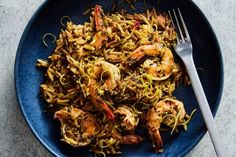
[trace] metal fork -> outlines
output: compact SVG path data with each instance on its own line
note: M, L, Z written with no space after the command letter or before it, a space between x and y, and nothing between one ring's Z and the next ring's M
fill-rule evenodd
M213 116L211 111L207 100L203 89L198 75L194 64L192 52L192 45L190 37L188 31L181 13L179 7L176 12L174 8L171 14L171 11L167 11L171 19L172 23L175 28L177 32L177 44L174 48L175 51L180 57L183 61L187 70L194 92L202 114L209 133L214 146L215 151L218 157L223 157L223 151L222 144L220 140L220 137L215 126ZM182 23L182 28L181 26Z

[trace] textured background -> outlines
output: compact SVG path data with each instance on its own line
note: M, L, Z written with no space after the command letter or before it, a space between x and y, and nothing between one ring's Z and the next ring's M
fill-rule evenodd
M51 156L35 138L27 126L21 114L16 100L14 86L14 60L18 43L25 27L31 16L43 1L44 0L0 0L0 156L3 157L29 157L33 156L38 157L49 157ZM217 35L223 54L225 78L224 91L220 107L216 117L216 123L223 143L222 144L225 149L225 157L236 157L236 105L234 104L236 101L236 86L235 82L236 72L236 53L235 55L236 45L236 1L234 0L193 0L202 10L210 22ZM208 134L206 134L199 144L186 156L189 157L193 157L197 156L206 157L213 157L215 154Z

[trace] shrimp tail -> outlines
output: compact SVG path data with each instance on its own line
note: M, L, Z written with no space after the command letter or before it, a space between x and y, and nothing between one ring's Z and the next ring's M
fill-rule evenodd
M93 103L95 104L99 104L102 108L104 110L105 110L107 118L110 120L114 120L115 117L112 111L106 103L99 97L95 100L97 101Z
M97 31L101 31L102 29L102 24L101 13L102 9L101 11L101 6L97 5L95 7L94 20L95 18L95 26Z
M95 106L99 109L101 108L106 111L107 118L110 120L114 120L115 117L112 111L109 107L99 95L98 97L98 94L95 88L96 88L96 82L95 80L91 80L89 87L90 92L91 96L90 94L90 99L94 105L97 105Z
M157 152L158 153L163 152L163 141L159 131L155 131L153 134L153 147L156 153Z
M115 117L112 111L104 101L102 104L102 108L106 111L106 115L109 120L114 120Z
M131 67L137 64L145 55L145 53L143 51L141 46L139 47L135 50L129 55L125 59L123 63L126 67Z

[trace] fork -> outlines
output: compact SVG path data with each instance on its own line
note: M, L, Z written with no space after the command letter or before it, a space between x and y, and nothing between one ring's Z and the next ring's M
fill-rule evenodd
M201 111L204 120L209 133L214 146L215 151L218 157L223 157L223 151L222 144L220 140L220 137L215 126L213 116L211 111L206 97L203 89L198 75L194 64L192 52L193 48L192 49L192 44L188 31L181 13L179 7L176 12L174 8L172 12L172 14L169 10L168 13L171 19L173 25L177 32L177 44L178 45L174 46L174 49L177 54L183 61L187 70L195 95ZM180 24L182 24L182 28L181 26ZM178 17L176 16L179 15Z

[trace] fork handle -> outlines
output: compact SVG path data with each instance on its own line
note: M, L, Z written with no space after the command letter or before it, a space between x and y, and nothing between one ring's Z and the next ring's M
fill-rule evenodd
M213 116L211 111L206 97L202 86L196 69L194 63L192 55L188 55L188 56L183 58L183 60L190 78L191 83L196 97L198 103L203 117L207 128L214 146L215 151L218 157L223 157L223 150L222 143L214 122Z

